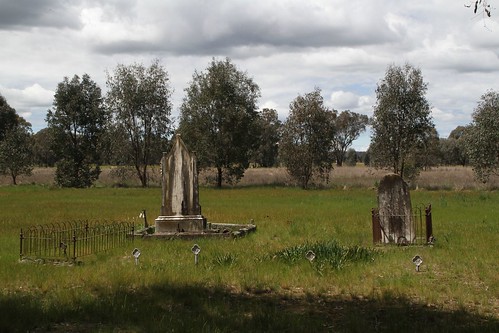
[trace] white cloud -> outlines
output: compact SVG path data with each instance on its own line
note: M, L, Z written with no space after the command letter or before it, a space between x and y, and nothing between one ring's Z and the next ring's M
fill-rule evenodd
M331 94L330 101L334 109L341 111L348 110L359 113L368 115L372 115L372 106L373 104L371 96L365 95L362 96L348 91L343 91L335 91Z
M496 37L499 27L497 16L490 19L475 18L471 10L456 2L431 0L427 1L301 0L208 1L196 0L121 0L39 1L17 0L0 2L0 38L2 45L0 56L0 91L17 111L25 116L39 129L45 126L46 110L52 106L53 92L65 76L88 74L105 91L105 70L112 71L118 63L140 62L148 66L152 58L160 58L171 78L175 116L194 70L203 71L209 64L211 57L230 57L237 66L248 73L260 87L262 95L259 107L271 107L277 110L282 120L287 116L290 102L299 94L303 95L318 86L332 108L372 115L377 81L382 79L388 65L408 62L421 68L428 87L428 99L434 110L433 116L439 133L468 123L479 97L489 89L499 89L499 41Z
M32 85L21 89L16 89L0 87L0 88L7 100L14 100L16 105L21 108L32 107L37 107L51 105L53 100L54 95L54 91L43 88L40 84L36 83ZM12 104L11 106L15 108Z

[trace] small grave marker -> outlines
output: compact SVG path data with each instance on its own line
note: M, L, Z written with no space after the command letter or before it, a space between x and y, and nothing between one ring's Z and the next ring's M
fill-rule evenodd
M419 272L420 270L419 268L420 266L423 262L422 258L418 255L416 255L412 260L412 261L416 266L416 271Z
M311 263L315 258L316 256L314 252L310 250L306 253L306 259L310 261Z
M195 256L195 263L197 266L198 262L198 257L201 250L201 248L196 244L195 243L191 250L192 252Z
M141 254L140 250L137 248L135 248L132 252L133 257L134 255L135 260L135 264L138 265L139 258Z

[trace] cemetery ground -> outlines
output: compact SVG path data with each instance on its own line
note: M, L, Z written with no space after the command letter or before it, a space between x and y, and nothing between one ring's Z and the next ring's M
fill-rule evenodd
M38 185L0 187L0 323L0 332L174 332L191 331L214 332L255 331L319 332L326 331L353 332L381 331L470 332L498 332L499 328L499 271L497 264L499 233L499 192L480 190L419 190L411 192L413 205L432 203L435 246L373 246L370 213L372 208L377 206L375 189L367 187L338 187L310 190L281 186L247 186L219 190L207 187L199 189L203 215L211 222L246 223L253 219L258 228L256 232L240 239L209 239L164 241L136 239L128 245L78 259L79 263L74 265L19 263L19 231L31 225L80 220L99 221L135 221L138 226L144 223L138 216L142 209L146 209L150 224L158 214L161 197L160 188L117 188L63 189ZM369 249L367 260L346 261L334 267L318 256L312 263L305 259L299 249L327 247L336 242L346 248ZM199 264L195 265L191 248L195 242L201 247ZM416 271L411 259L417 254L423 258L420 273ZM132 255L133 248L139 248L142 254L137 266Z

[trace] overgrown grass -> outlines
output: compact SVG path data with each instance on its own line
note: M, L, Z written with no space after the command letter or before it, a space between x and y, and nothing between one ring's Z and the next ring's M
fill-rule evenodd
M412 191L413 204L432 203L434 230L437 241L434 247L372 247L370 209L376 206L376 191L366 189L335 189L304 191L293 188L252 187L217 190L205 187L199 191L204 214L210 222L247 223L251 218L258 227L256 232L244 238L232 240L199 239L195 241L202 248L197 266L190 250L194 241L149 241L137 239L128 246L83 258L83 265L71 266L19 264L19 230L30 225L85 219L103 221L133 220L140 226L139 211L146 209L150 223L159 214L160 189L122 188L56 189L40 186L0 187L0 331L44 331L158 332L181 331L222 332L247 331L421 331L440 332L473 331L497 331L499 327L499 289L497 261L497 246L499 230L499 193L475 191ZM424 258L420 273L416 272L411 260L417 254ZM287 251L293 254L293 263L271 258ZM131 252L136 246L142 251L139 265L135 265ZM313 250L317 256L312 264L305 259L303 251ZM360 260L347 261L344 252L359 256ZM331 263L337 252L341 265Z

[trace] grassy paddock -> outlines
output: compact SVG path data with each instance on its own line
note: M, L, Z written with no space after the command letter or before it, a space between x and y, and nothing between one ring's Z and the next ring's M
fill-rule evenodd
M492 177L486 185L474 179L472 167L451 166L453 167L442 166L421 172L420 176L410 185L414 189L439 190L499 190L499 176ZM328 188L372 188L376 186L387 170L377 170L359 164L354 167L347 166L337 167L331 172L329 184L320 186ZM289 176L285 168L251 168L246 170L245 175L237 185L237 187L258 186L296 186L295 182ZM101 187L137 187L141 184L133 170L118 173L116 167L104 166L96 186ZM55 168L35 168L31 176L21 176L17 179L19 184L28 184L53 185ZM199 179L200 184L205 185L214 184L215 170L201 172ZM158 167L154 167L149 170L150 186L159 186L160 176ZM6 185L11 184L11 180L8 176L0 175L0 185Z
M250 187L218 190L201 187L200 198L204 215L212 222L243 223L253 219L258 227L257 232L238 240L199 239L201 250L199 265L195 266L191 250L194 241L148 241L136 239L133 244L96 255L82 258L83 264L74 267L18 263L19 229L31 225L84 219L101 221L134 220L140 225L139 212L146 208L150 221L158 214L160 202L160 189L122 188L59 189L41 186L0 187L0 226L0 331L46 331L157 332L180 331L221 332L246 331L419 331L448 332L465 331L496 332L499 328L499 288L497 260L499 193L476 191L413 191L413 204L432 203L434 230L437 241L435 247L376 247L374 256L368 260L347 262L338 269L318 266L304 259L280 260L279 254L301 248L306 244L322 244L332 241L349 248L359 247L373 250L370 223L370 209L376 205L375 190L355 188L304 191L296 188ZM424 259L421 272L417 273L411 259L416 253ZM131 255L133 247L141 248L140 264L136 266Z

